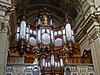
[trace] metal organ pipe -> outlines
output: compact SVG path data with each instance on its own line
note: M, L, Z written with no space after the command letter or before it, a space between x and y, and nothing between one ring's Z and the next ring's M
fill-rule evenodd
M70 23L66 24L66 30L67 40L70 41L72 40L72 33L70 24L68 24Z
M20 26L20 39L23 39L21 38L25 39L26 35L26 22L25 21L21 21Z

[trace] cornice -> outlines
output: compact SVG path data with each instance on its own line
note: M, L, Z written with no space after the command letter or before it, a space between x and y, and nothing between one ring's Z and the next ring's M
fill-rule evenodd
M5 11L9 8L6 6L4 6L0 4L0 10Z
M76 41L79 42L83 37L84 36L86 35L87 31L87 30L91 25L93 22L92 18L93 19L92 14L90 14L84 22L83 20L80 30L78 27L79 30L75 33L75 35Z
M0 0L0 5L4 6L11 7L12 3L11 5L11 2L7 1L4 1Z
M90 12L85 13L84 16L82 15L82 17L79 19L80 22L78 24L80 26L76 27L78 30L77 31L75 30L76 33L75 33L76 41L79 42L83 37L84 36L89 33L89 29L92 29L91 27L93 26L91 26L93 23L96 23L95 20L98 21L100 23L99 19L100 20L100 12L94 12L94 13L90 13ZM85 16L85 14L88 14L88 16L86 17L86 19L84 19ZM83 17L83 21L81 21L82 20L81 18ZM95 24L95 26L98 24ZM81 19L81 20L80 19ZM88 33L87 33L88 32Z
M81 25L82 21L85 21L85 18L84 17L88 12L90 8L89 4L88 6L87 4L84 8L84 12L83 10L77 18L76 23L75 21L74 31L78 29L76 28L80 27L78 26Z
M5 11L10 10L15 6L9 2L5 1L0 1L0 10L7 12Z
M95 12L92 16L93 24L91 24L91 25L88 29L87 31L88 35L89 42L90 44L95 40L98 38L100 38L100 20L99 22L100 18L100 12Z

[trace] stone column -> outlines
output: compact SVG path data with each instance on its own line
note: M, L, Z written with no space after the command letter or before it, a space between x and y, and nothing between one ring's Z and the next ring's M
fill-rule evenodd
M89 42L91 50L93 63L94 67L95 75L100 75L100 25L97 20L96 18L92 20L94 20L94 22L87 31L89 38Z
M8 23L9 19L8 21L9 17L7 14L7 16L5 15L6 9L4 8L0 8L1 9L3 10L0 10L0 75L6 75L6 71L7 57L7 52L9 44L8 37L8 26L9 24Z

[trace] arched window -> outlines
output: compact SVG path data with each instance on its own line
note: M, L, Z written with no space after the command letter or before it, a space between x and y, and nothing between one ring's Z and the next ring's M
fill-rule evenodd
M66 75L71 75L71 72L69 68L67 68L66 71Z
M36 66L33 70L33 75L39 75L39 70Z

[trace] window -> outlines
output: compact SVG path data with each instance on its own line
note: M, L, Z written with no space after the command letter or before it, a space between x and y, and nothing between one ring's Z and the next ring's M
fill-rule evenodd
M66 75L71 75L71 72L69 68L67 68L66 71Z
M33 75L39 75L39 70L36 66L33 70Z

